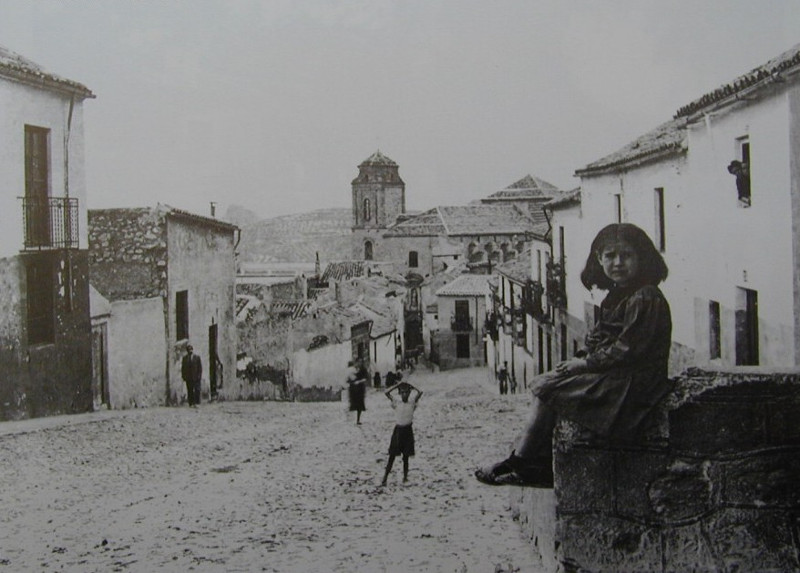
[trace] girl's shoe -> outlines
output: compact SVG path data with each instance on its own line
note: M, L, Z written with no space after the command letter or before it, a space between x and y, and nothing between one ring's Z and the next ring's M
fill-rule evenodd
M517 456L512 452L511 456L498 464L481 468L475 471L475 477L482 483L489 485L513 485L544 488L553 488L553 481L552 464L548 459L540 462L529 462Z

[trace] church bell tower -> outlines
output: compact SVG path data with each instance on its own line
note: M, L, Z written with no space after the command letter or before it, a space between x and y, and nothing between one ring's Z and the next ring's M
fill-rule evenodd
M382 248L382 236L384 231L396 222L398 216L405 214L405 185L399 175L397 163L384 155L378 150L359 165L359 174L352 182L352 201L353 215L352 236L352 254L354 260L386 260L386 254Z

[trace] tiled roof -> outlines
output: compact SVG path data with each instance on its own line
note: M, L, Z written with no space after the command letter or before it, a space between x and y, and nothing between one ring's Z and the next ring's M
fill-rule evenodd
M500 203L496 204L490 204L438 207L447 234L452 236L465 235L483 235L520 234L531 231L533 223L532 219L513 204Z
M307 312L308 308L312 305L312 301L298 301L278 300L272 302L270 309L270 313L281 315L290 315L292 319L295 319L304 316Z
M489 278L487 275L467 274L463 274L436 291L436 296L487 296L491 293L489 285Z
M675 118L689 116L709 106L735 96L744 91L759 85L766 85L771 82L782 82L781 74L792 68L800 66L800 43L785 52L730 82L680 108L675 115Z
M168 216L200 224L209 227L213 227L222 230L232 232L239 229L239 227L230 223L214 218L195 214L187 211L175 208L165 204L158 204L157 208L165 211Z
M531 231L536 222L532 216L511 203L498 202L490 204L478 203L460 206L440 206L392 227L384 233L385 237L437 236L441 235L462 236L511 234L521 234ZM543 213L539 216L542 221L547 221Z
M263 306L263 302L255 296L249 295L237 294L235 298L235 315L237 323L245 322L259 307Z
M383 236L390 237L431 236L446 235L446 231L437 207L418 215L407 219L394 225L385 232Z
M390 309L382 308L377 308L377 305L369 305L363 302L352 305L351 310L355 311L365 318L372 321L372 325L370 333L371 338L378 338L395 331L397 328L396 320L392 315Z
M32 61L0 45L0 75L29 85L66 93L70 95L76 95L82 98L95 98L94 94L84 85L48 72Z
M521 253L519 253L515 259L500 264L496 267L496 271L519 283L523 284L531 278L531 253L530 249L526 249Z
M581 176L601 173L624 165L628 166L641 164L662 157L685 152L686 148L685 137L685 126L687 122L685 118L679 118L666 122L615 152L587 165L583 168L576 170L575 175Z
M322 282L333 281L349 280L353 278L364 276L364 265L362 261L342 261L328 263L321 278Z
M546 198L558 192L558 188L548 182L529 174L518 181L482 200L483 201L512 200L520 200L542 198Z
M545 204L545 208L551 209L574 204L581 204L581 196L580 187L567 192L559 192L559 194Z
M617 151L574 172L579 176L598 174L624 166L636 166L656 159L686 152L685 128L692 115L729 100L736 101L744 95L783 81L786 74L800 68L800 43L775 58L709 93L680 108L671 121L666 122Z
M378 150L362 162L359 167L366 165L385 165L396 166L397 163L385 155L379 150Z

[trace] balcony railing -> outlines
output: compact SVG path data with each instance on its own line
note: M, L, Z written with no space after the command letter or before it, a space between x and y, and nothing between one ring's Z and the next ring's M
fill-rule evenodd
M451 318L451 330L455 332L469 332L473 329L471 317L457 317Z
M79 218L77 198L63 197L50 197L43 199L37 199L29 197L20 197L22 204L22 212L24 232L24 250L36 250L66 248L79 248L79 235L78 228Z
M540 322L546 321L548 317L543 306L543 300L544 288L540 281L529 280L526 285L523 294L524 298L523 305L526 313L532 316Z
M549 262L546 267L547 275L546 293L548 304L556 308L567 309L566 280L564 265L559 263Z

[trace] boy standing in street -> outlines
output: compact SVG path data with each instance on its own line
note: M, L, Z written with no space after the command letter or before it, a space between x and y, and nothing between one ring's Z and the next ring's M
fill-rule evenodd
M409 457L415 455L414 433L412 425L414 412L423 392L407 382L401 382L384 393L391 402L392 407L395 411L395 426L391 438L389 449L389 457L381 485L385 486L396 456L402 455L403 461L403 482L408 482ZM413 400L409 399L412 391L416 393ZM396 391L400 398L392 394Z

